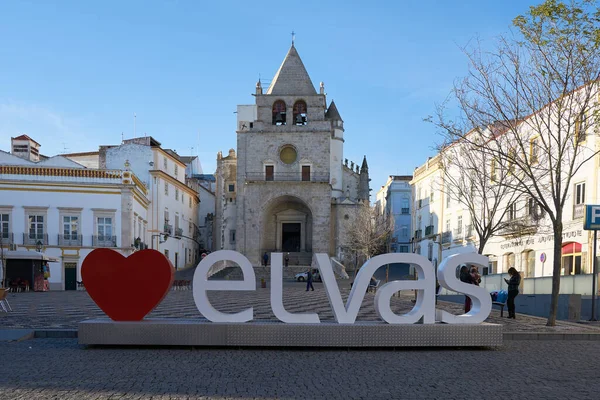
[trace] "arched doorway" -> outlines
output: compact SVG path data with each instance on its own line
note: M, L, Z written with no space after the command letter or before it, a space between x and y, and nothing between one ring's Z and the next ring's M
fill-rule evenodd
M275 251L279 252L308 253L312 252L312 228L313 224L311 211L304 201L294 196L281 196L268 203L263 209L262 224L261 250L269 252Z
M561 252L562 253L561 260L561 271L562 275L573 275L580 274L584 273L582 269L582 244L575 242L571 242L569 243L563 244Z

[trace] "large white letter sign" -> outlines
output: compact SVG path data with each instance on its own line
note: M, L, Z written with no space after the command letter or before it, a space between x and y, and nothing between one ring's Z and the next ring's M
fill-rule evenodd
M207 294L207 290L248 291L256 290L256 280L254 271L252 266L248 259L240 253L230 250L221 250L209 254L199 263L194 274L193 281L193 295L195 303L199 311L209 320L213 322L246 322L253 319L253 307L248 308L238 313L229 314L218 311L210 304ZM211 267L219 261L231 261L237 263L242 270L243 276L243 281L208 280L208 272Z
M428 259L420 255L409 253L407 254L391 253L374 257L370 261L382 257L378 264L407 263L414 265L418 277L417 281L411 280L393 281L385 284L377 290L375 298L375 306L378 316L385 321L391 324L413 324L419 321L422 316L424 324L431 324L435 323L435 268ZM417 297L414 307L406 315L396 315L391 309L390 304L390 300L393 294L401 290L409 290L416 289Z
M399 263L408 263L415 264L419 273L419 281L392 281L379 288L375 300L375 307L379 316L390 324L413 323L423 317L425 323L435 323L435 279L433 265L424 257L416 254L398 253L392 253L377 256L367 261L360 269L357 275L345 306L344 306L339 289L333 273L331 264L326 254L316 254L316 259L319 269L334 316L338 323L349 324L354 323L368 287L371 278L377 269L386 264ZM391 296L398 290L417 289L417 301L412 311L403 316L397 316L391 310L389 303Z
M488 266L489 258L482 255L471 253L465 254L457 254L449 256L441 262L438 268L438 280L441 286L449 290L463 293L472 299L472 308L468 313L456 316L442 310L438 310L439 320L444 323L461 324L475 324L483 322L490 314L492 307L491 295L483 288L476 285L464 283L456 277L456 270L462 264L473 264L482 268Z
M308 313L296 314L287 312L284 307L283 302L283 283L282 285L283 274L282 270L283 266L282 262L283 258L283 253L272 253L271 258L271 307L274 314L280 321L287 323L321 323L317 313Z

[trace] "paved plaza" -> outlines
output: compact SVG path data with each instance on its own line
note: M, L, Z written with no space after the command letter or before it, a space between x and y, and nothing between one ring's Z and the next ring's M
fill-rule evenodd
M436 349L391 351L297 350L292 351L255 349L151 348L84 348L74 339L36 339L19 342L0 342L0 352L4 363L0 377L0 398L7 399L149 399L428 399L597 399L600 386L597 369L597 356L600 352L600 341L570 341L557 343L550 341L511 341L495 350Z

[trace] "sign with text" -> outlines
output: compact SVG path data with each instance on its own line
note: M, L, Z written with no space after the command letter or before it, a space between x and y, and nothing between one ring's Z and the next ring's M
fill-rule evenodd
M454 315L442 310L436 310L435 303L436 270L428 259L420 255L408 253L390 253L372 257L360 268L345 304L335 278L328 254L316 254L315 258L335 320L340 324L354 324L367 290L372 275L381 267L389 264L402 263L412 264L417 271L418 279L387 282L378 289L373 302L378 316L384 321L390 324L414 324L421 320L425 324L433 324L437 321L452 324L475 324L483 322L489 316L492 306L491 297L484 288L462 282L456 276L457 269L464 264L475 265L481 268L488 266L488 257L473 253L451 255L443 260L437 269L437 278L441 286L449 290L465 294L472 299L473 306L467 314ZM240 253L232 250L221 250L210 254L202 260L196 269L193 280L193 298L200 313L210 321L224 323L245 323L253 320L253 307L249 307L237 313L224 313L217 310L212 306L207 295L207 291L256 291L256 280L253 267L248 259ZM317 313L291 313L285 310L282 298L283 292L282 279L283 253L272 253L271 274L271 307L276 318L285 323L302 324L317 324L321 321ZM224 261L234 262L242 269L243 281L218 280L208 280L208 272L215 263ZM391 308L390 302L392 295L401 290L416 290L417 298L413 309L402 315L395 314Z
M585 207L584 230L600 230L600 205L586 205Z

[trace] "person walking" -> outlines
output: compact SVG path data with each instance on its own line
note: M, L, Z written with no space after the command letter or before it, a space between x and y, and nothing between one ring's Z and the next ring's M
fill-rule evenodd
M313 274L311 269L308 269L307 274L307 286L306 291L309 291L309 286L314 292L313 281Z
M267 266L269 257L266 251L263 256L263 266Z
M521 281L521 277L517 270L512 266L508 271L510 278L510 280L504 279L508 286L508 295L507 302L508 314L509 312L508 318L516 319L515 312L515 299L519 292L519 286Z
M288 267L289 263L289 253L287 253L284 259L285 263L285 267Z

